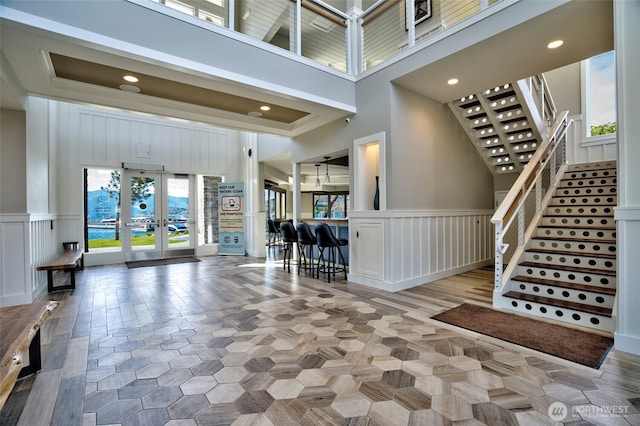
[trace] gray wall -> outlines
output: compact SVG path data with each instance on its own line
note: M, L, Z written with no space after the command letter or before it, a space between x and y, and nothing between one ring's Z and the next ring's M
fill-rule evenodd
M493 204L493 190L492 175L446 105L442 105L399 86L393 86L392 91L392 126L391 139L387 146L388 166L387 199L388 207L397 210L415 209L422 210L465 209L491 209Z
M27 213L26 162L26 115L24 111L20 111L1 109L0 114L0 213Z
M557 108L560 111L568 110L570 116L581 114L581 75L580 64L579 62L544 73L545 77L547 81Z

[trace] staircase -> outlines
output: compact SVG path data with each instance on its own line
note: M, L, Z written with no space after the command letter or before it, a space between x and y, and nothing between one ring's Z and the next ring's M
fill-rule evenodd
M613 209L617 202L616 162L605 162L569 166L558 186L534 233L518 263L517 267L502 297L507 298L509 309L560 321L611 332L615 327L612 313L616 291L616 226L613 216Z
M541 135L554 117L555 108L549 95L545 98L544 93L546 86L542 75L534 78L506 84L464 97L448 104L450 108L487 165L493 174L512 173L520 173L532 157L542 140Z

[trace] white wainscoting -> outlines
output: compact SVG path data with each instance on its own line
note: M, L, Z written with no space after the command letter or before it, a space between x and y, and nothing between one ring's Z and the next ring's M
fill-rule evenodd
M350 263L348 279L353 282L388 291L399 291L493 263L494 255L493 229L490 220L493 210L467 210L463 211L381 211L349 212L349 237ZM365 240L366 247L359 247L358 229L374 229L370 226L376 223L381 225L378 241L372 242L371 238L377 233L367 233ZM371 252L370 244L376 244L383 252L375 259L367 259L366 254ZM381 267L367 267L366 262L382 262ZM371 271L379 271L379 276L375 276Z
M584 127L582 116L578 115L569 118L574 120L574 125L569 131L567 150L567 160L568 164L578 164L603 161L608 161L617 160L617 135L593 137L595 138L586 138L585 134L586 130Z
M58 240L57 223L55 215L42 214L38 215L26 214L0 214L0 241L2 245L0 252L0 306L8 306L31 303L46 287L46 272L36 272L36 267L52 258L57 252Z

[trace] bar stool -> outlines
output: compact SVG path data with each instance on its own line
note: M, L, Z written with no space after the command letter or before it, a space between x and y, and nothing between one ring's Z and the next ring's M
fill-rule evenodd
M284 260L283 269L287 269L290 274L290 268L291 260L293 249L293 245L298 243L298 237L297 232L293 224L289 222L282 222L280 225L280 232L282 239L284 243Z
M280 229L276 226L274 221L270 219L269 218L267 222L268 228L269 238L268 242L268 246L276 245L277 240L279 240L281 236Z
M301 264L305 270L310 270L313 276L315 275L314 270L313 251L313 247L317 245L315 236L307 224L303 222L299 222L297 225L298 241L299 254L298 267L298 275L300 272ZM308 261L305 251L308 247Z
M344 273L344 278L347 278L345 261L340 249L340 247L348 245L348 240L336 238L331 229L326 223L323 223L316 225L315 230L319 254L317 268L317 276L319 279L320 269L320 261L323 265L323 271L327 273L329 283L331 280L331 274L335 275L336 271L341 269ZM336 251L337 251L342 264L342 268L338 268L336 264ZM328 262L326 262L323 255L325 248L329 248L328 258Z

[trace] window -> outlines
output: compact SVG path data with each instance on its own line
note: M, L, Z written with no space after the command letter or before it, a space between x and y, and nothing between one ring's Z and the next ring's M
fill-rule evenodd
M286 218L286 190L275 186L276 184L269 182L265 182L264 196L265 195L264 203L267 219L278 220Z
M349 194L346 192L341 192L339 193L335 192L333 193L313 193L313 217L316 218L341 219L346 218L349 207Z
M120 212L120 170L91 168L85 168L84 175L85 223L85 247L90 251L121 251Z
M591 58L585 61L583 67L583 88L584 96L583 113L588 137L591 137L615 133L617 128L616 107L615 57L614 51L610 51Z
M199 228L203 231L199 236L199 244L215 244L219 242L218 211L218 184L223 181L221 177L213 176L198 176L199 212L198 216L200 221Z

